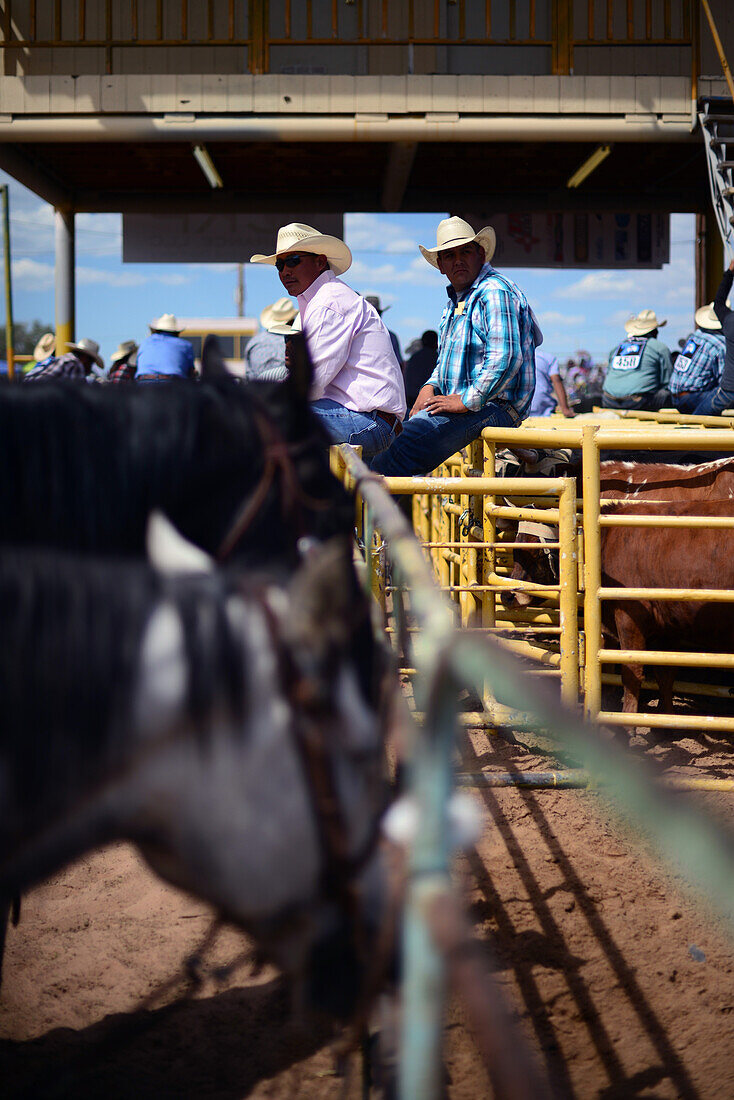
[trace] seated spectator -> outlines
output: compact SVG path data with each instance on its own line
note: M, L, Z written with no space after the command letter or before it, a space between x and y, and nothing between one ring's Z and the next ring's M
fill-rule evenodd
M673 406L683 413L693 413L706 392L716 389L725 364L725 341L721 324L715 314L713 302L698 309L695 314L696 330L682 343L682 347L673 364L670 386Z
M22 366L21 370L23 374L27 374L37 366L43 365L53 358L55 347L55 333L49 332L41 336L35 346L33 352L33 358Z
M85 381L95 365L104 371L104 362L99 354L99 345L96 341L83 337L78 343L67 343L68 352L59 357L49 357L24 376L23 381L28 382L63 379L78 381Z
M668 387L672 366L670 351L658 338L658 331L667 321L658 322L655 312L650 309L645 309L625 323L626 339L612 349L609 356L609 366L604 380L603 407L607 408L656 411L671 401Z
M252 337L245 350L244 359L244 376L245 380L270 381L281 381L287 377L287 369L285 359L285 343L281 336L269 330L291 326L299 311L289 297L282 297L264 309L260 315L261 330Z
M173 314L165 314L149 324L151 333L142 343L137 354L137 372L134 380L138 383L164 382L175 380L191 379L194 373L194 357L192 345L180 337L182 327Z
M345 442L362 447L365 459L377 454L389 446L401 429L405 410L404 383L388 332L376 310L338 277L351 267L352 255L345 242L302 223L291 223L278 230L275 252L271 255L254 255L250 262L274 265L287 293L297 298L303 331L314 370L310 405L334 442Z
M721 415L725 410L734 409L734 313L729 306L729 297L734 277L734 260L732 260L720 283L714 302L714 312L721 325L725 343L725 363L717 386L706 391L701 395L693 411L699 415Z
M108 382L117 383L134 380L137 367L137 358L138 344L133 340L128 340L120 343L111 357Z
M411 409L416 400L421 389L432 375L437 363L438 349L438 333L434 330L426 330L421 336L421 347L411 355L405 367L404 373L407 407Z
M574 417L575 413L569 404L568 398L561 375L557 358L540 350L535 350L536 382L532 401L528 416L547 416L554 412L557 406L565 417Z

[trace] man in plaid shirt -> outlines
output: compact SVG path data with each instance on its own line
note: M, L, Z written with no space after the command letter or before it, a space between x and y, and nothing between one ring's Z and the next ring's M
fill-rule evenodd
M721 324L714 311L714 303L698 308L695 314L696 330L690 334L674 363L669 385L673 405L683 413L694 413L705 391L713 390L718 386L725 362L725 340Z
M58 357L51 357L39 364L24 376L23 383L63 379L77 381L85 381L95 365L104 370L104 363L99 354L99 345L96 341L84 337L77 343L67 343L68 352Z
M391 446L372 461L372 469L387 476L425 475L481 434L484 427L518 425L527 414L535 388L535 349L543 339L526 297L513 282L490 266L496 242L494 230L489 226L475 233L469 222L454 216L439 223L436 249L420 248L425 259L449 279L448 302L440 322L438 360L435 370L420 391L401 433Z

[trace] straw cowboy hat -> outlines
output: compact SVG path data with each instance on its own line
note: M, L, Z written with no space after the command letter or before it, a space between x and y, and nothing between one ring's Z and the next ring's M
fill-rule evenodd
M282 297L264 309L260 315L260 323L263 329L267 330L271 330L273 326L280 325L287 325L291 323L295 317L298 311L292 300L287 297Z
M365 301L374 307L378 314L381 315L389 309L390 305L383 306L382 308L379 296L375 295L365 295Z
M438 253L447 249L455 248L476 241L485 251L485 262L490 262L496 247L496 235L494 229L490 226L486 226L476 233L468 222L455 216L442 220L439 224L437 230L437 244L435 248L426 248L419 244L420 251L429 264L438 269Z
M70 342L66 344L67 349L74 351L81 352L91 357L100 368L104 371L104 362L99 353L99 344L95 341L87 338L83 338L74 344Z
M110 359L111 364L114 364L130 356L138 350L138 345L134 340L122 341L116 350L112 355Z
M54 352L55 346L55 333L49 332L41 336L34 348L33 353L33 359L38 362L42 361Z
M302 332L302 322L300 314L298 311L292 323L276 323L269 327L268 331L277 335L292 336L293 334Z
M177 335L181 332L183 327L174 314L167 313L149 323L150 332L162 332Z
M628 335L641 337L647 335L653 331L662 327L667 324L667 320L658 321L657 317L654 311L650 309L644 309L637 315L629 319L624 325L625 330Z
M714 311L714 304L712 302L697 309L694 316L694 320L697 327L709 330L721 330L722 326Z
M320 233L317 229L302 223L291 223L278 230L275 253L269 256L258 254L252 256L249 262L274 265L278 256L291 252L301 251L326 256L331 270L337 275L343 274L352 264L352 255L346 244L338 238Z

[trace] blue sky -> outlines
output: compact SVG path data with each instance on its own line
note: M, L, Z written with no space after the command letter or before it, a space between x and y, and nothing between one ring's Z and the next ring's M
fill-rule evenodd
M623 337L622 323L634 312L650 307L669 322L660 334L671 347L692 329L694 301L694 215L673 215L671 227L671 262L660 270L612 270L508 269L508 275L522 287L540 320L545 337L544 347L563 360L583 348L597 358L605 358L611 345ZM121 258L121 216L110 214L77 216L77 338L85 336L98 340L106 361L121 339L145 337L149 320L167 311L182 316L234 316L235 264L123 264ZM417 244L435 245L436 224L446 214L349 214L345 221L345 235L355 260L344 279L360 293L376 293L391 307L384 319L397 334L403 347L427 328L437 328L445 299L444 280L419 254ZM14 320L54 322L53 209L1 172L0 182L10 182ZM275 272L271 267L246 266L246 314L252 317L284 293Z

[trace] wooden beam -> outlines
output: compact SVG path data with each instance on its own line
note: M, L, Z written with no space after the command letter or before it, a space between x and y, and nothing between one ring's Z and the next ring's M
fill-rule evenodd
M399 212L408 184L418 146L418 142L396 142L391 145L382 188L382 209L387 212Z
M65 187L50 174L40 167L17 146L9 143L0 143L0 168L21 184L31 190L40 198L54 206L67 208L73 206L73 192Z

